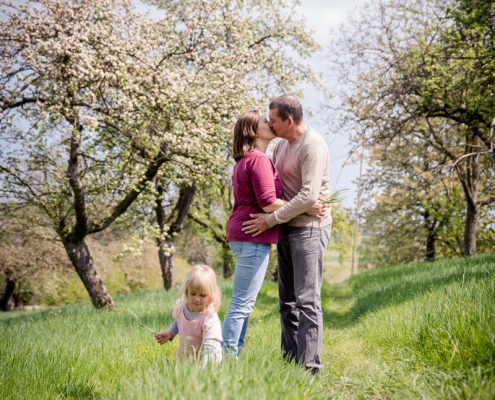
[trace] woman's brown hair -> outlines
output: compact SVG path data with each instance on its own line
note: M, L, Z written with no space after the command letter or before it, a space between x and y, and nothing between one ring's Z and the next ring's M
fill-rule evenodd
M234 127L233 150L233 156L235 161L239 161L247 151L254 149L254 142L257 134L256 134L260 118L260 114L258 110L251 110L246 112L239 117Z

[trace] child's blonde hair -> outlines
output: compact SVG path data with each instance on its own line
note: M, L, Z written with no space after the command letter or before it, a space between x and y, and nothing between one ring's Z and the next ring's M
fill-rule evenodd
M182 288L181 299L182 304L185 305L187 301L186 297L189 291L196 291L207 294L211 300L215 311L219 310L221 306L221 296L217 281L216 275L213 269L207 265L202 264L198 264L193 266L187 275Z

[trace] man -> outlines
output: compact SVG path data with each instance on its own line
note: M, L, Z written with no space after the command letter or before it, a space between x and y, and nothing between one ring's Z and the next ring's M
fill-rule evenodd
M303 365L313 374L317 374L322 366L320 358L322 345L323 323L320 294L325 250L328 242L332 219L328 210L319 218L310 216L305 212L317 201L323 202L330 197L328 173L329 154L326 142L319 134L304 124L302 108L298 100L292 95L283 95L272 100L269 106L269 124L276 136L285 139L278 143L274 151L273 160L282 182L286 204L281 208L270 214L251 214L252 220L244 222L244 232L254 236L277 224L281 224L280 237L277 247L279 266L279 296L282 332L281 337L281 345L284 357L288 361L294 360Z

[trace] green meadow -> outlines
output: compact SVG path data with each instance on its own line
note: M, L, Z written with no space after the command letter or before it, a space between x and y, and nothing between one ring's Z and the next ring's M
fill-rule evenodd
M276 283L265 282L249 325L245 350L239 363L230 359L218 366L201 367L193 363L175 363L177 341L159 347L150 332L140 325L129 311L139 316L143 323L155 330L162 330L171 322L171 311L179 294L177 290L140 292L116 298L118 308L115 312L97 311L89 304L80 304L34 311L1 313L0 319L0 399L334 399L495 399L495 254L476 257L407 265L366 271L338 284L324 283L322 294L325 326L323 359L324 368L318 377L311 377L297 365L283 363L279 349L279 327ZM224 301L221 318L226 310L231 292L230 280L222 283Z

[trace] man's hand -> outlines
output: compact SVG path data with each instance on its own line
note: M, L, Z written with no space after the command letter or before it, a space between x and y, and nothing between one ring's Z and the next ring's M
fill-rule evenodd
M250 214L250 218L255 218L244 222L243 225L242 231L247 234L251 234L253 237L257 236L268 229L270 229L266 222L264 213L257 214Z
M331 209L330 205L322 203L316 202L307 212L308 214L321 220L325 218L330 214L331 210Z

